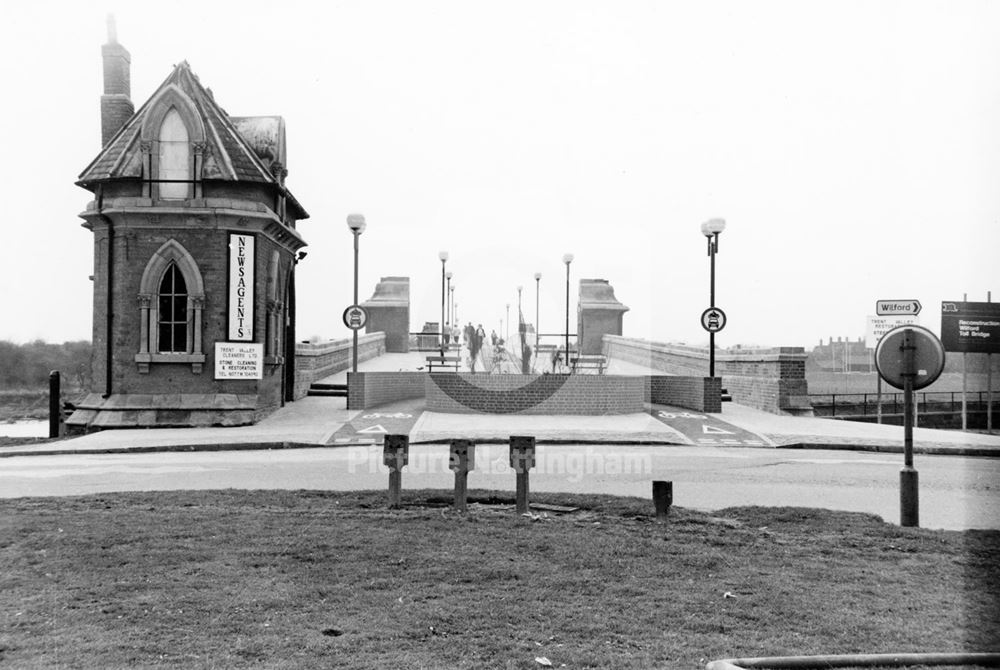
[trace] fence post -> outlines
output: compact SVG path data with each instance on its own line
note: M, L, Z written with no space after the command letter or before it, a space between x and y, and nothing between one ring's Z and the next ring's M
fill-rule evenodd
M408 456L409 440L408 435L388 435L384 436L383 449L383 462L389 469L389 509L399 509L401 502L401 471L408 462Z
M60 436L61 423L62 415L60 381L60 371L50 371L49 378L49 438L55 438Z
M534 436L510 436L509 440L510 450L509 456L510 460L510 465L516 472L516 510L518 514L527 514L529 509L529 470L535 466L535 449L536 441Z
M475 466L475 445L473 441L465 439L452 439L450 445L450 457L449 468L455 472L455 479L454 509L461 512L467 512L467 479L469 471L473 470Z

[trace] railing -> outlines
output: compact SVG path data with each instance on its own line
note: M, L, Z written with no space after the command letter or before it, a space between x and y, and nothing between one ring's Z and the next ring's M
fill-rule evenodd
M816 416L840 418L854 418L878 415L879 393L845 393L843 394L808 394ZM919 414L934 413L956 413L962 411L962 391L952 392L914 392L914 398ZM883 416L903 413L903 392L881 393L881 412ZM988 391L971 391L965 393L967 411L986 411ZM998 404L995 396L994 407Z

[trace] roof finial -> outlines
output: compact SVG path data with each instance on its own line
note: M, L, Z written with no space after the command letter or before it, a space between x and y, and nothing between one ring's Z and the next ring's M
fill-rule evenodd
M109 13L106 20L107 24L107 38L109 44L117 43L117 36L115 18L113 14Z

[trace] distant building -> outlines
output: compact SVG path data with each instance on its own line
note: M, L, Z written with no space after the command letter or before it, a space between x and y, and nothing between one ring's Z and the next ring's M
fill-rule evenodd
M76 182L95 196L81 216L94 235L92 392L67 422L75 430L139 426L249 424L292 399L295 349L295 266L304 243L295 224L309 215L285 186L286 166L285 126L281 116L233 117L220 107L186 62L181 62L137 112L130 99L130 54L116 39L113 23L109 20L108 43L103 46L104 94L101 98L102 149Z
M831 336L825 345L822 340L809 354L807 360L807 369L826 372L869 372L874 370L873 350L866 347L865 339L860 338L856 341L851 341L846 338L839 338L835 341Z

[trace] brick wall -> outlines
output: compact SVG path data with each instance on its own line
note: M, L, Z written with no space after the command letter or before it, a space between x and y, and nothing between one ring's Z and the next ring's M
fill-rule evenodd
M305 397L310 385L314 382L351 367L352 357L353 339L346 339L313 344L309 343L296 343L294 399ZM360 362L385 354L385 334L380 332L359 336L358 357Z
M802 347L780 347L765 349L738 349L716 354L716 370L721 380L721 387L727 390L735 402L774 413L811 414L805 372L806 353ZM604 352L607 357L643 365L669 375L704 375L708 368L708 349L606 335L604 339Z
M542 414L582 415L623 414L643 412L647 380L643 377L608 375L493 375L482 373L436 373L427 376L426 390L427 410L451 413Z
M681 376L650 376L647 388L647 401L652 403L669 405L711 413L721 412L721 380L717 378Z
M407 399L424 397L427 373L412 371L382 372L368 372L348 373L348 391L347 409L366 409Z

